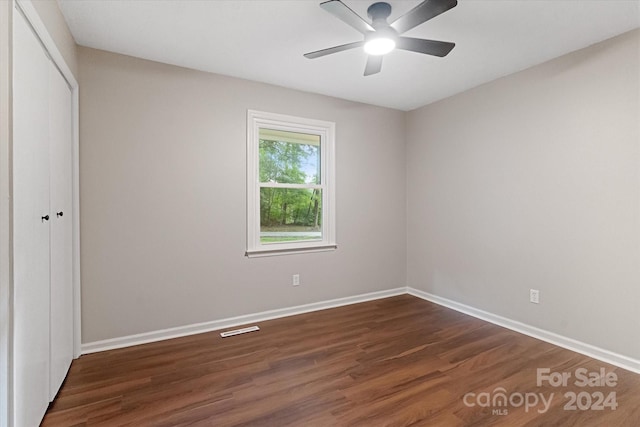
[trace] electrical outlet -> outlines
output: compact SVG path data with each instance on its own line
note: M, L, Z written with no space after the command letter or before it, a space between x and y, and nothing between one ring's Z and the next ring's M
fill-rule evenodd
M539 290L535 289L530 289L530 302L532 303L539 304Z
M295 286L299 286L300 284L300 275L298 274L294 274L292 277L292 285Z

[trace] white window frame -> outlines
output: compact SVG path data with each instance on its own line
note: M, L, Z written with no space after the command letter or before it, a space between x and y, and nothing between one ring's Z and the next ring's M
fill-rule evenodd
M246 256L252 257L291 254L296 253L336 250L335 215L335 123L331 122L252 110L248 110L247 119L247 245ZM259 178L259 132L261 128L300 133L320 135L320 155L321 181L317 188L322 190L322 240L317 240L262 244L260 240L260 190L261 184ZM308 188L308 185L290 184L279 184L287 188Z

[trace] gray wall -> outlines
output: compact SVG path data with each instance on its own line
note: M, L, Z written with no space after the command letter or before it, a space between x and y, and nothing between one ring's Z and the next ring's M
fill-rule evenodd
M81 201L82 217L83 343L408 285L450 299L635 358L640 358L640 343L633 338L639 325L640 279L640 31L634 31L417 110L406 113L170 66L85 48L78 49L81 96ZM247 108L333 121L337 122L338 252L251 259L245 257L245 128ZM539 306L528 302L529 287L542 291ZM290 284L291 274L300 273L303 285L295 289Z
M382 290L406 285L405 121L402 112L171 66L86 48L79 48L81 111L80 142L82 285L82 341L88 342ZM336 122L337 184L337 251L250 259L244 258L246 227L246 109L254 109ZM291 274L301 274L301 287L291 287Z
M640 29L408 113L407 121L407 154L408 234L407 285L625 355L640 359L638 306L640 294ZM539 306L528 302L530 287L541 290Z

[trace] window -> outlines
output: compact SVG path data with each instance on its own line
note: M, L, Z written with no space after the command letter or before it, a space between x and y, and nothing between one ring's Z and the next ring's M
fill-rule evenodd
M249 110L248 115L247 152L247 256L279 255L295 252L311 252L335 249L335 210L334 153L335 123Z

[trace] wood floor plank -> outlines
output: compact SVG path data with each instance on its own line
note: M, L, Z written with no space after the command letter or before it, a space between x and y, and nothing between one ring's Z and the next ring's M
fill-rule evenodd
M623 426L636 427L640 425L640 376L610 365L408 295L390 298L262 322L260 331L223 339L214 332L82 356L73 363L69 375L42 423L42 427L59 426L390 426ZM536 385L538 368L549 368L550 372L575 374L577 368L598 374L601 368L618 376L616 387L577 387L572 380L565 386L555 387L547 383ZM614 410L568 410L566 393L581 393L614 392L618 407ZM482 398L494 399L502 390L506 396L543 396L549 400L549 407L517 405L518 401L484 405Z

